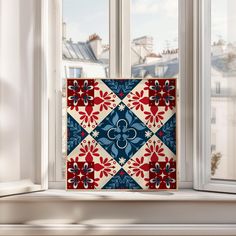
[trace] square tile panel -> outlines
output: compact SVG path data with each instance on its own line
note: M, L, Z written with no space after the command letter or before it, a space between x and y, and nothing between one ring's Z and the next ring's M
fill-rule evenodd
M118 189L155 191L177 188L176 137L176 79L125 79L67 79L67 190L101 190Z

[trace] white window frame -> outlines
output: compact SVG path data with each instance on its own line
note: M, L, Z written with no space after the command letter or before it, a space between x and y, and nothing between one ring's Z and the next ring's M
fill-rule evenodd
M181 145L178 155L180 169L179 188L192 188L193 184L193 180L192 176L193 170L192 165L193 161L192 148L193 133L192 128L192 91L193 57L193 32L192 28L193 24L193 20L192 16L193 10L193 0L179 0L179 42L180 54L179 58L180 62L180 85L181 89L179 90L180 104L181 109L178 115L181 122L181 127L179 130L178 140L181 140ZM62 53L61 49L62 37L62 4L61 0L48 0L49 8L49 48L51 48L49 55L49 78L52 78L49 82L49 136L49 188L65 188L65 181L62 177L61 172L62 165L61 148L62 143L61 138L61 98L62 93L61 88L61 57ZM110 74L110 78L131 78L130 20L130 12L131 6L130 1L124 0L110 0L109 8L110 14Z
M29 111L34 113L36 117L34 121L35 127L34 133L35 132L34 140L35 148L35 153L32 159L35 158L35 163L37 167L35 173L35 181L28 179L21 179L17 181L11 182L0 182L0 197L15 194L27 193L31 192L40 191L48 189L48 90L47 86L48 78L47 70L48 58L47 51L48 53L48 26L47 22L48 16L48 9L47 0L42 0L40 1L35 1L34 6L33 22L34 36L35 40L34 49L34 54L33 56L35 61L33 71L34 69L34 77L32 78L34 81L34 98L35 102L34 106L34 111ZM20 5L16 5L16 10L18 6Z
M194 117L194 188L199 190L236 193L236 181L216 180L211 179L211 125L210 121L211 117L211 85L210 81L211 75L211 7L211 0L197 0L194 5L194 40L195 38L194 47Z

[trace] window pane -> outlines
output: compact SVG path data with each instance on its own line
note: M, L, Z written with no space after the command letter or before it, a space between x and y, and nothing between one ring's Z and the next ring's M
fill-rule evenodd
M83 77L94 78L98 77L103 78L107 77L107 70L109 67L109 0L63 0L63 36L62 34L63 42L62 48L63 58L63 78L67 78L71 75L69 69L71 66L81 68L83 72Z
M236 30L235 26L236 22L236 0L211 0L211 15L211 152L212 150L211 161L212 165L211 168L212 178L231 180L236 180L236 155L235 157L236 149Z
M66 155L66 97L65 86L67 78L106 78L109 74L109 0L62 0L63 21L62 24L62 77L63 81L62 86L62 147L63 157L60 163L64 163L64 159ZM61 179L64 179L64 164L62 164L62 174Z
M178 46L178 0L132 0L131 10L132 11L131 18L132 16L131 26L131 39L132 37L131 49L132 77L145 77L149 78L154 77L164 77L168 78L173 77L178 77L179 71L179 64L178 55L179 51Z

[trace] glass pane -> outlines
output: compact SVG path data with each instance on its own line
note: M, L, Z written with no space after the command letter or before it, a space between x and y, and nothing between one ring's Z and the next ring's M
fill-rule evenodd
M81 68L83 72L83 77L94 78L107 78L107 70L109 67L109 0L63 0L63 22L62 26L63 36L62 34L63 42L62 48L63 68L63 78L67 78L70 76L69 69L72 66Z
M63 80L62 87L62 148L63 156L62 163L64 163L64 159L66 155L66 98L65 86L67 78L106 78L109 74L109 0L62 0L63 15L62 30L63 33L62 38L62 78ZM63 169L61 179L64 179L64 165L61 165Z
M236 21L236 0L211 0L211 15L211 153L211 168L212 178L219 179L232 180L236 180L236 159L235 155L236 151L236 73L236 27L235 29Z
M142 77L150 78L155 77L164 78L177 78L179 73L179 62L178 55L179 51L178 46L178 0L132 0L131 29L131 52L132 76L137 78Z

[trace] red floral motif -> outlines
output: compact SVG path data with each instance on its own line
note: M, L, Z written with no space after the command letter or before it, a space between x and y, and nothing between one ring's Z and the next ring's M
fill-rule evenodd
M110 159L110 160L107 158L100 157L100 163L96 163L94 166L95 171L100 171L100 176L98 177L102 178L103 176L107 177L110 176L108 175L113 176L112 170L116 167L113 164L113 159Z
M163 144L162 142L159 146L156 141L153 141L153 143L151 145L147 143L146 146L148 147L144 150L147 152L143 155L146 157L150 157L150 161L153 162L157 162L159 159L159 157L163 157L165 156L164 151Z
M144 90L148 90L149 92L149 80L145 82Z
M78 162L79 161L79 157L78 156L74 158L70 158L70 160L69 161L73 163L74 162Z
M176 100L175 95L176 97L175 90L176 85L175 83L175 79L162 79L164 80L156 79L152 79L150 80L149 81L149 105L152 106L167 107L174 107L176 102Z
M96 126L97 124L97 122L96 122L98 119L99 112L97 111L93 111L93 107L89 106L86 106L85 108L85 112L81 111L79 111L80 116L81 114L80 120L82 120L81 126L82 125L85 123L89 126L90 128L91 124L95 123Z
M174 162L174 158L171 158L165 157L165 162Z
M158 107L156 106L151 106L150 109L150 113L149 111L145 111L144 114L146 115L145 120L147 121L146 124L149 125L153 125L153 127L156 127L159 122L160 122L162 126L162 122L161 122L164 118L164 116L165 112L163 111L158 111Z
M97 82L94 78L93 81L94 79L94 90L99 90L99 85L98 80Z
M148 97L144 97L144 92L143 90L140 92L136 91L135 93L133 92L130 93L131 97L128 101L132 103L132 105L130 107L131 109L136 108L134 109L144 111L144 105L148 105L149 103L149 99Z
M113 104L115 100L111 98L113 93L103 92L100 90L99 95L100 95L99 97L95 97L94 100L94 104L99 105L100 105L100 109L99 109L100 111L107 110L109 109L107 108L115 108L112 106L112 102Z
M78 107L83 106L93 106L94 102L94 80L88 79L82 79L78 80L74 79L68 79L67 82L67 106L71 107L71 109L75 109L74 108L78 109Z
M149 188L152 189L176 189L176 162L172 161L168 162L169 161L165 162L151 162L149 163L150 167L149 174Z
M93 144L92 145L90 141L88 141L88 144L85 144L81 143L81 146L79 156L81 157L85 157L86 162L93 162L95 157L99 157L98 149L97 147L97 143Z
M142 158L137 158L133 160L133 159L127 163L131 163L130 167L129 165L129 169L131 169L134 173L130 176L136 175L134 176L144 178L144 173L145 171L149 171L149 164L144 162L144 157L140 157Z
M80 162L76 161L77 157L74 161L73 158L71 161L67 162L67 188L70 189L94 189L94 163L82 162Z

